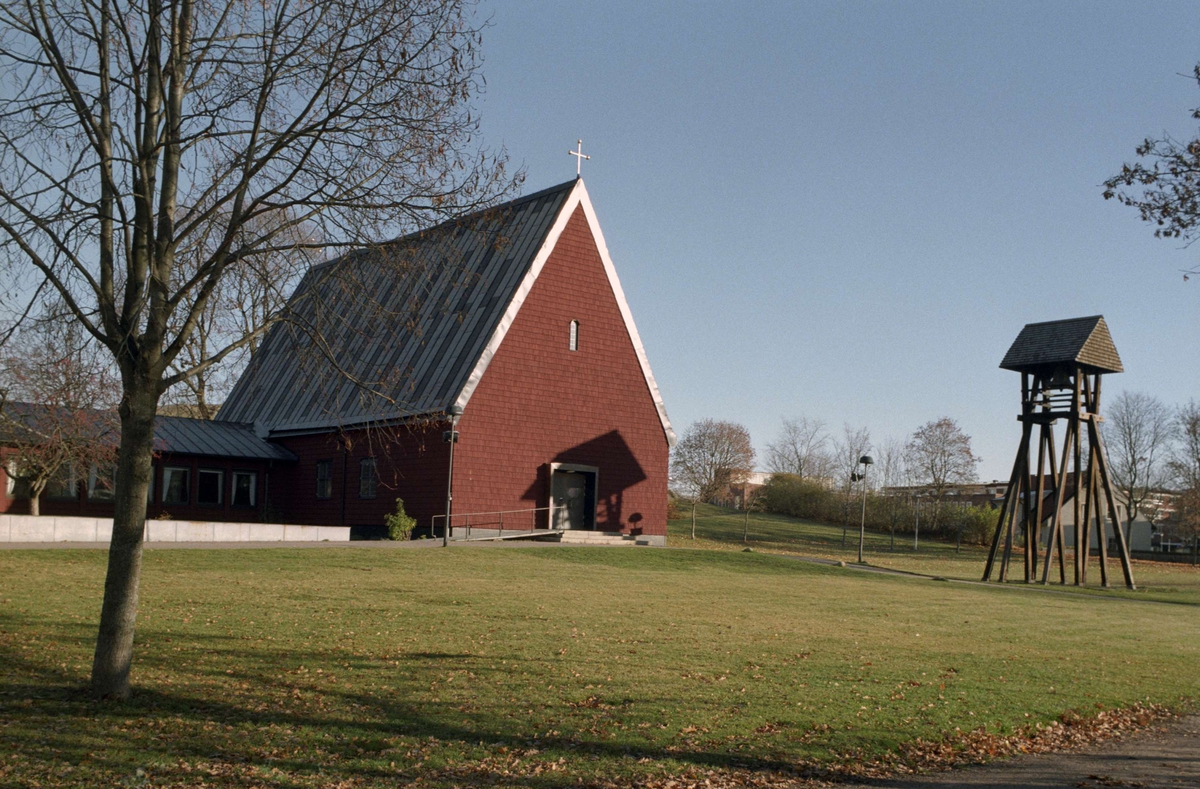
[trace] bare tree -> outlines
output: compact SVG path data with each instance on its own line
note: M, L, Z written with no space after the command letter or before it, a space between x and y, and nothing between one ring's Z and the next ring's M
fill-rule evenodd
M469 103L479 87L479 29L461 0L327 0L322 3L152 0L148 3L0 0L0 238L10 280L54 292L80 326L110 353L121 380L120 439L113 534L92 674L93 691L102 698L128 696L155 414L164 391L224 361L255 341L284 313L183 363L180 357L223 281L268 256L360 247L491 203L514 183L503 175L503 160L476 149L478 122Z
M1173 513L1170 520L1174 530L1182 537L1191 541L1195 562L1200 554L1200 402L1193 400L1178 409L1176 420L1177 440L1171 455L1169 466L1173 483L1177 490Z
M1200 491L1200 402L1193 400L1178 409L1175 422L1177 440L1173 446L1168 465L1173 485L1181 491L1193 490Z
M160 402L171 405L188 416L212 420L240 374L261 343L262 328L283 313L290 295L307 269L317 261L317 250L306 248L304 243L315 231L307 227L288 222L286 215L270 214L256 219L241 235L260 231L266 226L284 224L279 234L290 237L297 249L262 255L230 270L214 289L206 307L169 370L171 374L192 370L199 370L181 379L175 386L165 392ZM203 245L179 256L181 276L188 278L212 250ZM201 364L215 350L236 341L239 337L251 337L250 341L238 348L219 365L205 367Z
M755 454L748 430L740 424L708 419L691 424L672 452L670 470L671 478L678 491L692 500L692 538L695 539L695 510L698 502L707 501L725 491L732 483L744 481L754 465Z
M80 326L70 320L40 320L15 334L0 354L0 430L9 449L6 471L17 487L14 493L28 497L31 515L39 515L41 496L56 479L68 494L75 488L82 474L99 473L109 484L112 464L116 457L116 423L112 408L117 398L116 380Z
M908 443L908 453L916 479L919 483L928 485L934 501L932 528L936 529L940 522L941 506L947 490L950 486L974 481L979 458L972 453L970 436L964 433L953 419L945 417L927 423L914 432Z
M799 417L794 419L784 418L782 428L776 440L767 446L767 467L774 473L786 473L808 479L828 477L831 463L829 453L830 437L822 420Z
M909 478L909 468L906 443L894 437L888 437L881 442L876 451L876 478L883 494L891 541L891 548L894 549L896 527L905 511L905 494L897 493L894 489L908 485Z
M1194 562L1200 561L1200 402L1193 400L1179 408L1176 417L1177 440L1170 457L1169 466L1172 482L1177 492L1172 504L1174 511L1170 517L1169 526L1177 536L1191 542Z
M849 488L851 475L855 472L856 467L860 458L871 451L872 447L870 432L867 427L854 428L848 424L844 424L842 437L834 442L833 461L833 472L839 483Z
M1174 432L1175 420L1171 410L1154 397L1143 393L1122 392L1114 399L1109 407L1106 421L1101 424L1111 467L1112 481L1125 500L1127 517L1126 539L1131 541L1133 524L1147 499L1165 484L1169 476L1168 457Z
M870 430L866 427L854 428L847 423L843 427L842 437L834 442L831 465L832 472L842 491L843 529L843 545L845 544L851 516L851 503L856 471L860 457L871 452ZM865 479L863 484L870 484Z

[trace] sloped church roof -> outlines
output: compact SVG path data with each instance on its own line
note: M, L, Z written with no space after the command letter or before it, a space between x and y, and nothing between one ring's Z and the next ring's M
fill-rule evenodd
M371 249L357 251L314 267L304 277L291 298L291 319L272 328L220 411L218 419L256 423L275 434L324 430L445 412L451 404L465 406L575 208L583 207L669 441L674 439L660 395L581 178L577 179Z

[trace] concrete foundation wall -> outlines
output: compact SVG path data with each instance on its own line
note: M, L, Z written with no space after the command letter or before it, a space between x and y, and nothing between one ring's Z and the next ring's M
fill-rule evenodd
M146 522L146 542L236 542L349 541L350 527L195 521L153 520ZM0 542L107 542L111 539L112 519L56 516L0 515Z

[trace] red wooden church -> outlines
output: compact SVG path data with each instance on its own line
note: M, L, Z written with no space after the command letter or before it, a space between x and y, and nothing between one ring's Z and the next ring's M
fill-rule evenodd
M266 499L277 517L292 523L353 526L365 537L380 528L399 496L424 532L442 533L450 468L449 415L461 409L454 449L452 535L535 528L594 530L642 535L652 542L665 541L668 457L675 436L583 181L579 178L484 212L314 267L291 297L294 320L274 327L219 413L221 421L253 426L255 434L297 457L272 467Z

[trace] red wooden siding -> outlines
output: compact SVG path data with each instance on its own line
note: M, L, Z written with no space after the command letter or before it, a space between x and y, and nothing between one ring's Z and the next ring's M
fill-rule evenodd
M599 466L599 490L596 525L600 529L665 534L668 454L667 438L581 207L577 208L466 407L460 423L460 442L456 451L455 512L488 511L546 506L547 498L547 464L553 461ZM570 352L568 343L571 320L579 320L579 350Z
M409 514L419 518L421 527L428 528L430 515L444 511L447 464L446 446L442 441L442 427L425 425L372 431L347 431L344 439L332 433L281 438L280 442L300 458L299 462L272 480L272 503L285 511L289 522L319 525L354 525L383 526L385 516L394 510L396 497L403 498ZM375 499L360 498L359 481L360 462L369 457L376 457L379 481ZM317 462L324 460L332 461L331 498L322 500L316 497Z

